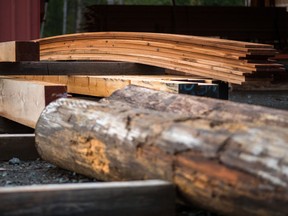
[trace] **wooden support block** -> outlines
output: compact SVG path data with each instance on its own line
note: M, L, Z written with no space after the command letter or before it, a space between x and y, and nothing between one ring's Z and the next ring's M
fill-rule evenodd
M39 156L35 147L35 134L0 134L0 159L1 161L5 161L15 157L19 158L21 160L34 160L38 158L39 158Z
M22 124L32 128L35 128L36 123L43 109L52 101L58 98L66 96L66 86L58 84L53 84L45 82L33 81L26 81L18 79L10 79L0 78L0 116L4 117Z
M0 62L10 62L29 61L39 61L39 44L38 42L28 41L12 41L8 42L1 42L0 45Z
M162 68L140 64L134 63L125 62L121 62L85 61L34 61L36 62L30 61L32 62L0 62L0 75L135 75L140 74L144 75L155 74L164 74L164 69Z
M114 182L106 183L84 183L72 184L50 185L25 186L19 187L9 187L0 189L0 211L2 216L11 215L24 216L41 215L45 216L70 215L80 215L91 216L95 215L108 216L145 216L149 215L154 216L171 216L175 215L175 202L174 187L168 182L157 180L149 181Z

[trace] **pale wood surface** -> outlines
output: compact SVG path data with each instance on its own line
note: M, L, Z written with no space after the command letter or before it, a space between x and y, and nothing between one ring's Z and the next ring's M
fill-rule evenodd
M183 109L185 114L181 114L182 105L189 100L189 95L178 100L176 95L162 92L160 95L154 94L143 97L139 94L130 98L99 103L81 100L67 99L60 99L50 104L41 115L36 128L36 143L39 153L43 159L66 169L104 180L161 179L171 181L176 185L181 196L185 197L187 201L224 214L241 216L246 215L258 216L269 215L281 216L287 215L288 194L288 180L286 174L288 149L287 145L288 137L287 125L278 126L274 124L282 119L268 119L274 116L262 114L263 119L259 121L258 110L252 106L248 113L237 112L248 118L240 122L235 114L224 118L220 117L212 119L204 104L202 116L189 115L189 109ZM154 102L158 110L144 109L145 105L154 107ZM190 110L195 109L201 110L201 101L198 107L190 107ZM142 102L133 107L134 99ZM133 89L129 89L128 93L133 94ZM217 107L217 111L221 111L222 107ZM288 112L283 112L285 118ZM170 112L165 107L169 106ZM163 98L161 94L168 96Z
M28 41L11 41L9 42L1 42L0 45L0 62L10 62L29 61L38 61L39 59L39 44L38 42Z
M39 117L42 111L48 103L56 99L61 97L65 97L66 89L65 85L47 83L38 81L28 81L16 79L8 79L2 77L0 80L0 115L4 117L22 124L30 127L34 128Z
M99 182L95 183L85 183L53 185L44 185L13 187L0 188L0 211L3 216L9 215L18 216L36 216L41 215L45 216L82 215L92 216L96 215L107 216L136 216L158 215L173 216L175 213L175 202L174 187L168 182L157 180L149 181L114 182L108 183Z

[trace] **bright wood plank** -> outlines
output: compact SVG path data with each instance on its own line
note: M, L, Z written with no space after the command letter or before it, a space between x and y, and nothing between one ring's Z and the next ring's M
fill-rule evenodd
M58 98L66 96L66 89L65 85L47 83L43 82L35 81L29 81L14 79L0 78L0 116L4 117L22 124L30 127L35 128L36 123L40 114L47 104Z

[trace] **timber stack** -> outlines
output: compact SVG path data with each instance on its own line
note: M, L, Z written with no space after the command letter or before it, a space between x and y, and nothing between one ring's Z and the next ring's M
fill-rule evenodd
M166 93L133 86L117 92L109 98L98 102L70 99L60 99L48 105L41 115L36 127L36 143L39 154L46 160L63 168L107 181L121 180L162 179L173 182L177 187L182 197L189 202L226 215L278 216L287 215L288 193L287 162L288 148L287 111L275 111L268 108L245 105L240 106L231 102L220 102L216 100L204 98L200 100L196 97ZM223 118L216 115L215 106L220 113ZM242 116L242 119L236 119L235 116ZM183 107L186 102L190 105ZM198 110L191 113L191 109ZM192 109L191 104L195 105Z
M40 44L40 60L93 60L122 61L140 63L164 68L181 72L181 73L197 75L237 84L261 82L265 83L273 81L273 77L285 70L282 65L271 62L269 58L275 56L276 52L272 45L260 44L212 38L169 34L149 33L117 32L98 32L94 33L82 33L45 38L38 40Z

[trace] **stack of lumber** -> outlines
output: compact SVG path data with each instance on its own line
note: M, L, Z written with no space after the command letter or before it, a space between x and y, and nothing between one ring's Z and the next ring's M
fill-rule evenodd
M253 82L268 82L273 81L273 75L285 70L281 64L276 64L268 60L269 57L273 57L277 52L271 45L243 42L212 38L180 35L152 33L114 32L99 32L95 33L83 33L51 37L38 40L40 44L40 60L97 60L120 61L140 63L155 66L186 73L215 79L237 84Z
M287 215L288 193L287 162L288 148L288 112L226 101L161 92L140 87L130 86L125 89L116 92L110 97L99 102L63 98L49 104L42 113L35 129L37 149L42 158L52 163L69 170L106 181L152 179L163 179L173 182L177 187L182 198L189 202L226 215L241 216L245 215L258 216L282 216Z

